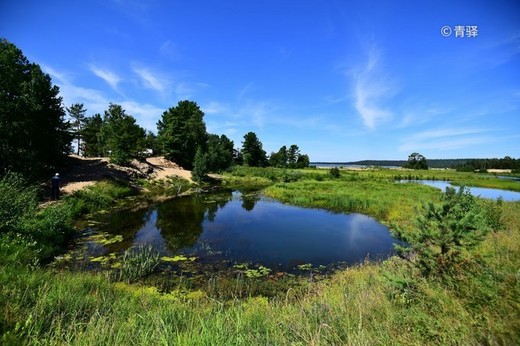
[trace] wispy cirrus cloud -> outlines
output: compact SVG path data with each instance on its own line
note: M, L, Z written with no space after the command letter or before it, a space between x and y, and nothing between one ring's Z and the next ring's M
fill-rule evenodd
M92 64L89 64L88 66L91 72L92 72L98 77L105 81L111 88L117 92L119 92L118 85L121 81L122 79L115 73L107 69L104 69Z
M133 66L132 69L140 78L144 87L150 89L163 93L168 89L168 84L166 80L165 80L157 74L153 73L150 69L143 67Z
M424 124L429 122L440 117L448 114L453 111L453 108L441 107L437 105L432 105L428 107L414 107L406 109L403 113L403 118L402 116L401 122L397 127L403 128L416 126Z
M216 101L212 101L208 103L208 104L201 107L204 113L207 114L219 114L224 115L228 113L230 113L230 108L228 104L221 102Z
M76 103L83 103L86 109L88 115L92 115L96 113L102 114L108 107L110 102L119 104L126 110L127 114L134 116L138 124L148 130L156 132L156 123L161 116L165 109L151 104L137 102L133 100L123 99L116 100L108 98L101 90L86 88L75 84L72 77L66 73L55 69L49 66L42 65L42 69L51 76L53 83L57 85L60 89L60 95L63 99L64 104L67 106Z
M395 84L391 81L386 73L382 71L381 54L374 45L368 49L366 60L362 65L351 70L347 73L353 80L354 109L356 109L364 124L368 129L373 130L379 125L392 119L394 113L384 105L384 101L395 94L396 90Z
M416 133L403 139L399 149L402 152L408 152L426 150L434 150L439 151L456 150L465 148L476 145L490 142L491 138L486 134L492 131L491 130L476 128L446 128L442 129L430 130Z
M109 99L105 97L101 91L94 89L82 87L74 84L71 77L66 73L55 69L49 66L43 65L42 69L51 76L52 82L58 86L60 90L60 95L63 99L64 104L67 106L76 103L83 103L87 109L89 114L98 113L102 113L104 109L106 109L109 103Z

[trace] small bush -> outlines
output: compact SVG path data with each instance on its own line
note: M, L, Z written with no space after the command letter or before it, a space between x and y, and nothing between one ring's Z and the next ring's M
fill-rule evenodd
M35 187L27 186L26 183L21 175L16 173L7 173L0 181L0 232L16 231L20 226L20 224L23 220L34 216L37 204L37 191Z
M487 219L485 214L467 188L461 187L457 193L454 188L447 188L440 204L429 203L424 204L416 220L416 229L409 231L394 226L394 236L407 244L407 246L397 245L396 248L399 254L414 264L424 276L449 274L469 256L469 250L481 242L489 230Z
M329 170L329 175L333 177L334 178L339 178L341 174L339 168L335 167L334 167Z
M111 207L115 202L118 199L132 195L134 192L132 188L123 184L106 181L102 181L86 188L75 192L69 197L64 200L71 210L73 217L79 216L80 214L93 212Z

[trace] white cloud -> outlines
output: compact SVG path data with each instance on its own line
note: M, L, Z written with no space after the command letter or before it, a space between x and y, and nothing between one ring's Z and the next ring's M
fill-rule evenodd
M126 110L126 113L135 117L139 125L150 131L156 132L157 125L156 127L157 122L161 117L165 109L160 107L155 106L150 104L142 104L131 100L127 100L118 103Z
M229 106L226 104L221 102L213 101L209 102L206 106L202 106L201 108L205 114L218 114L225 115L225 113L229 113L230 111Z
M166 57L172 61L173 61L177 60L180 56L180 55L176 46L176 45L169 40L163 42L160 47L159 50L160 54Z
M144 87L163 93L167 90L168 86L168 82L163 79L157 75L153 73L147 68L134 66L132 69L141 79L143 83Z
M450 113L454 109L448 108L444 108L436 106L432 106L424 108L417 107L405 110L402 120L398 127L404 128L406 127L415 126L430 122L430 121L442 116Z
M83 103L88 112L88 114L101 113L108 107L109 101L102 93L101 91L82 87L73 84L70 76L65 73L48 66L42 66L42 69L53 78L53 83L59 87L60 91L60 95L63 99L64 106L69 106L75 103Z
M449 128L419 132L403 139L399 149L402 152L406 152L430 150L437 150L441 151L461 149L476 145L490 142L491 138L485 134L491 130L487 130L476 128L467 128L465 129Z
M165 109L151 104L144 104L136 102L132 100L113 100L108 98L99 90L86 88L75 85L67 74L56 70L47 66L42 66L42 69L52 77L54 82L60 89L60 95L63 99L64 105L67 106L77 103L83 103L87 111L87 115L92 115L96 113L103 114L108 107L110 102L121 105L126 110L127 114L134 116L138 124L148 130L156 132L156 123L160 118Z
M109 84L112 89L118 92L119 92L118 87L118 85L121 80L121 78L115 73L111 71L97 67L97 66L90 64L88 66L91 71L98 77L102 79L108 84Z
M373 130L379 125L392 119L393 113L384 107L384 101L395 94L395 87L386 74L381 71L380 53L373 47L368 51L368 55L364 65L354 69L347 74L353 77L354 87L354 106L366 127Z

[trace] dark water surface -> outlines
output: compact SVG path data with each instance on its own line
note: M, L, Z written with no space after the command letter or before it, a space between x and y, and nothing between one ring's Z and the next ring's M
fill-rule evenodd
M387 227L362 214L340 214L318 209L302 208L283 204L254 193L227 192L185 197L161 203L136 211L121 211L104 216L95 232L108 232L110 237L121 235L123 241L102 245L93 242L88 245L91 257L121 252L135 245L150 244L164 256L184 255L188 257L197 257L196 262L204 264L225 263L229 266L239 263L248 263L265 266L278 271L293 271L298 265L310 263L315 266L322 265L326 266L340 262L355 264L367 259L384 259L392 254L394 241Z

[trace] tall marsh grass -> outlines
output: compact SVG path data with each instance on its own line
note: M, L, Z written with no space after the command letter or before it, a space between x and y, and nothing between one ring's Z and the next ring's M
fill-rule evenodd
M159 253L155 251L152 245L140 245L126 250L121 260L120 267L114 272L112 277L116 281L134 282L152 273L158 265L160 261Z

